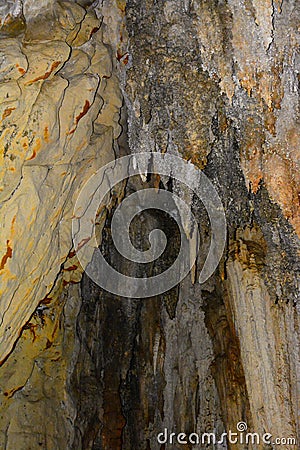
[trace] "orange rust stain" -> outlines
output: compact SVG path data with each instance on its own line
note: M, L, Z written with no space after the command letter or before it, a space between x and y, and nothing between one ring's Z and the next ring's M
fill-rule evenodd
M121 61L122 59L122 62L125 66L128 63L129 59L129 55L126 51L126 53L122 53L118 48L117 53L117 55L116 56L118 61Z
M35 329L37 326L37 325L30 322L29 321L26 325L25 323L24 330L29 329L32 335L32 342L36 342L35 341L37 337L36 334Z
M127 65L129 60L129 56L128 52L124 53L123 54L119 48L117 51L117 59L118 61L122 61L122 62L126 67L126 63Z
M80 281L68 280L70 281L65 280L64 279L62 283L63 287L66 287L67 285L76 284L80 283Z
M40 138L37 138L36 144L34 148L33 147L33 152L30 158L26 159L26 161L28 161L34 159L36 156L38 151L39 151L41 147L41 143Z
M76 254L76 252L74 251L70 251L68 255L68 258L71 258L75 256Z
M130 55L126 54L122 61L124 65L127 65L129 61L129 56Z
M13 236L15 233L15 227L16 217L17 215L15 214L12 220L11 227L11 235Z
M60 61L57 61L53 62L50 68L50 70L45 73L45 74L38 77L25 83L27 85L29 85L37 81L44 80L46 80L59 65L62 62Z
M36 150L33 150L33 152L30 158L29 158L26 160L31 160L35 158L36 156Z
M6 396L8 398L14 397L12 396L18 391L24 388L24 385L23 385L21 386L20 386L4 392L4 396Z
M122 54L118 48L117 53L117 60L120 61L123 55Z
M3 113L2 116L2 120L3 120L7 117L12 113L12 111L16 109L15 107L9 107L11 108L6 108Z
M84 117L87 113L90 107L90 103L87 99L83 108L83 109L75 119L75 127L71 130L69 131L69 135L74 133L78 124L82 117Z
M157 191L159 190L159 186L160 184L161 178L159 174L155 174L154 176L154 180L153 183L154 187L156 190Z
M290 161L279 155L274 153L265 158L264 164L266 173L265 176L267 184L269 191L272 195L273 199L282 206L286 217L288 218L292 217L292 210L294 197L294 193L295 187L292 180L292 176L291 172Z
M53 344L54 343L47 338L46 346L45 349L49 349Z
M21 73L21 75L24 75L26 72L27 71L23 68L18 65L20 64L16 64L16 68L18 69L19 73Z
M86 99L85 104L81 113L76 117L75 122L77 126L78 123L84 115L86 115L90 107L90 104L88 100L87 101Z
M44 131L44 139L48 144L49 140L49 131L48 126L45 126Z
M59 331L60 324L59 326L59 321L56 321L54 327L54 328L51 334L52 340L54 340L55 335L57 331L58 329Z
M6 253L2 258L0 265L0 270L2 270L5 266L9 258L12 258L12 252L13 254L12 247L9 245L11 244L10 240L7 240L7 249Z
M74 264L74 265L71 266L67 268L64 268L64 271L73 271L77 269L78 267L78 266Z
M78 250L86 244L91 238L90 237L88 237L84 239L79 243L78 247Z
M92 35L96 33L99 29L99 27L94 27L91 31L89 38L90 39Z
M39 305L47 305L51 303L52 298L47 296L39 302Z
M12 228L13 230L16 220L16 213L14 217L13 216L12 224Z

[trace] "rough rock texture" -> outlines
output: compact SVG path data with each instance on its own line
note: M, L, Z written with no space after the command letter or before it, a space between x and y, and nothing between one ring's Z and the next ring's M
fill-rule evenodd
M126 96L129 107L129 141L132 149L177 152L190 159L214 180L226 208L229 234L229 243L223 273L211 280L202 290L201 297L207 297L207 320L216 324L211 330L213 342L219 338L217 317L225 307L231 341L237 341L241 357L236 351L223 356L230 359L226 369L220 364L215 374L227 424L234 430L234 414L228 414L233 408L226 388L234 362L244 368L239 378L242 384L244 376L254 430L268 429L273 434L295 435L298 427L299 395L297 380L299 369L299 255L299 153L297 125L299 121L298 56L299 31L296 24L300 17L299 3L295 2L234 2L183 2L167 1L162 6L151 0L143 2L128 0L127 5L127 25L132 56L132 66L128 73ZM245 414L245 403L239 398L234 401L237 415ZM223 343L215 342L216 350ZM214 304L217 300L220 305L218 310Z
M42 10L34 8L34 2L24 2L23 17L27 27L15 37L6 36L4 26L1 42L1 111L1 212L3 220L1 226L1 291L3 295L1 303L1 361L7 355L24 325L40 302L49 292L72 246L70 236L72 211L79 189L95 170L114 158L113 143L120 133L119 117L122 99L112 65L112 50L102 39L104 25L103 18L97 16L93 9L86 10L77 4L69 2L45 2Z
M270 1L132 0L76 1L22 1L0 2L0 94L1 205L0 264L1 289L0 448L12 450L47 449L160 449L155 436L166 427L175 433L235 431L237 422L246 421L250 431L273 433L273 437L300 437L299 401L300 363L299 340L299 31L300 8L297 0ZM95 286L82 272L71 246L71 217L79 189L97 169L123 152L167 151L191 160L213 181L225 206L229 241L217 272L203 286L195 283L210 240L209 223L202 206L191 197L189 203L200 224L201 249L195 269L181 284L163 295L143 301L116 297ZM132 230L136 245L145 249L145 238L154 227L164 228L170 242L165 258L145 268L128 263L117 255L110 234L110 224L116 202L138 189L153 186L185 193L184 188L148 175L146 180L135 178L115 191L99 215L99 232L102 236L102 252L121 270L139 276L161 270L171 262L179 245L177 227L164 215L150 209ZM263 445L228 444L201 446L210 449L268 449ZM296 449L298 445L288 444L278 448ZM165 448L193 448L189 444Z
M1 99L1 154L1 238L0 242L1 312L1 360L5 361L14 347L13 353L1 368L1 428L0 447L13 449L50 448L64 448L73 441L74 429L72 425L76 412L70 403L66 385L75 347L75 326L80 300L76 284L81 280L82 270L72 249L71 225L74 203L83 184L99 167L113 159L118 152L116 140L121 131L120 118L123 100L116 75L116 47L119 43L122 24L122 12L118 3L114 7L90 8L90 2L67 2L45 1L36 6L35 1L1 3L0 49L1 53L0 83ZM99 216L100 230L105 218L105 209ZM113 41L111 34L118 37Z

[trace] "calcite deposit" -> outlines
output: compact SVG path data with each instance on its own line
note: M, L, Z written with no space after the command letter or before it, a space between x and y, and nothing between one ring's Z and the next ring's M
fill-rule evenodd
M71 236L71 223L72 211L79 189L91 174L114 157L113 145L120 132L119 118L122 99L117 79L113 72L112 50L102 40L101 14L71 2L46 2L42 10L35 8L33 2L25 2L23 10L26 30L15 37L6 37L4 28L1 43L1 127L1 234L1 337L1 361L7 356L22 328L42 299L49 293L62 266L65 262L72 247Z
M299 35L300 3L296 0L166 0L95 0L62 1L54 0L0 0L0 199L1 217L0 240L0 448L6 450L64 449L141 450L168 448L201 448L190 444L159 445L156 436L166 428L173 433L222 433L236 430L239 422L247 423L248 431L287 439L275 447L290 450L299 448L300 357L299 338L299 216ZM149 231L161 227L169 241L164 257L145 267L122 258L115 248L109 228L116 206L134 191L147 188L164 189L184 197L199 223L200 253L190 275L168 292L142 300L117 297L99 288L83 273L72 244L72 217L80 189L100 167L124 154L142 152L170 152L194 163L212 181L224 206L227 224L227 239L224 254L214 275L202 285L197 282L210 242L210 223L202 204L185 187L158 175L142 174L114 187L97 213L97 233L101 250L109 262L121 272L143 277L158 273L171 265L181 244L177 226L166 213L150 209L132 223L131 236L136 248L147 250ZM204 443L202 449L268 450L276 446L254 442L234 444L228 440L223 444ZM188 235L191 230L187 216L181 218ZM191 256L195 253L195 240L189 242Z

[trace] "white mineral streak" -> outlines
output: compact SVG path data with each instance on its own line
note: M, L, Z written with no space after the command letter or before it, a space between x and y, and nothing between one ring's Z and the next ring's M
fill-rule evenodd
M154 374L156 374L157 366L157 361L159 349L160 341L161 336L159 330L155 335L153 349L153 368Z

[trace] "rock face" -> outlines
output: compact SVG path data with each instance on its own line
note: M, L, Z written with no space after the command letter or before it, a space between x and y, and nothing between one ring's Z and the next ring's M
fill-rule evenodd
M14 37L5 37L8 32L4 25L1 43L2 60L1 71L1 118L1 197L3 218L1 248L1 289L4 294L1 304L2 341L1 360L9 353L23 326L42 299L50 292L61 265L65 263L71 246L70 233L72 210L79 189L93 172L114 157L113 144L120 132L119 117L122 98L112 66L111 50L102 38L101 16L91 9L87 10L75 3L46 2L42 12L34 7L34 2L25 2L22 15L27 27ZM22 19L9 15L3 18L4 23ZM75 265L67 263L66 270Z
M55 1L57 0L0 2L0 102L0 179L1 215L0 264L1 289L0 448L11 450L48 449L145 449L173 448L158 442L156 436L166 428L173 433L236 432L237 422L246 421L249 431L281 438L299 438L299 377L300 371L299 330L299 29L300 9L297 1L205 1L173 0L158 3L153 0ZM102 290L84 274L72 247L71 228L74 206L80 189L97 169L123 154L145 151L178 154L204 171L218 191L226 213L229 240L217 271L204 285L196 283L210 240L210 225L202 206L181 188L198 221L201 238L199 257L191 275L171 290L159 296L141 300L118 297ZM177 192L170 180L149 175L131 179L114 190L97 216L97 230L103 254L121 271L136 276L150 276L172 262L180 244L177 227L165 214L151 209L131 226L136 247L146 250L148 233L156 227L165 230L169 243L164 259L142 268L119 257L111 237L110 226L116 205L134 191L151 187ZM206 443L200 448L259 449L275 448L263 443ZM298 445L290 441L281 448L296 449ZM176 444L174 448L198 448L190 444Z

